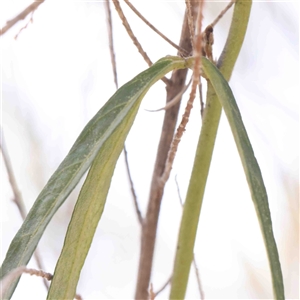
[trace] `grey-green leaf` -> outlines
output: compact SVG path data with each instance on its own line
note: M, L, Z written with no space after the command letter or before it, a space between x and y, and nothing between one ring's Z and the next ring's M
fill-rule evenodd
M103 212L107 195L117 160L122 150L126 136L133 122L140 103L136 102L122 122L122 125L117 128L102 146L93 163L82 188L74 210L72 216L65 239L64 245L54 273L47 299L74 299L75 293L81 270L89 250L96 229Z
M271 216L268 202L268 198L261 172L258 163L256 159L249 139L238 107L232 92L227 82L221 73L211 62L204 58L203 59L203 68L206 75L210 81L221 103L226 115L234 137L242 163L258 218L263 236L268 256L271 271L274 295L276 299L284 299L284 288L281 267L276 243L273 232L272 225Z
M75 143L66 157L52 176L38 197L23 224L12 241L0 271L1 278L19 266L26 265L30 259L47 225L57 210L62 204L91 164L102 147L107 147L110 138L115 139L115 132L119 130L126 123L133 121L139 105L144 95L153 84L171 70L185 68L186 64L185 60L181 58L168 56L160 60L148 69L137 76L119 89L90 121L79 136ZM17 279L10 286L2 299L10 299L17 284L19 279ZM122 133L121 143L129 132L130 125ZM114 155L115 160L118 155Z

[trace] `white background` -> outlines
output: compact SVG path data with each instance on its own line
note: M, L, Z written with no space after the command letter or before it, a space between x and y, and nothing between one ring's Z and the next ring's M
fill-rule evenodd
M33 15L34 22L21 32L17 40L13 38L30 18L15 25L1 38L1 88L1 121L5 139L17 181L28 210L47 181L67 153L83 127L115 91L109 53L105 7L102 1L65 1L45 1ZM238 103L267 187L275 235L281 260L287 298L299 299L299 210L298 203L299 181L298 109L299 97L299 4L295 2L270 2L253 2L247 34L230 83ZM206 299L272 298L270 275L266 254L251 198L235 145L226 118L222 115L200 219L195 254ZM100 222L77 288L84 299L132 299L135 288L140 248L140 230L134 209L122 154L116 167L104 213ZM175 182L176 173L183 199L186 193L201 123L197 99L186 132L183 136L171 175L162 202L152 279L155 291L161 287L171 274L181 213ZM164 112L151 113L144 110L164 107L165 91L163 82L158 82L145 97L135 122L126 142L133 179L142 212L146 211L151 177ZM140 12L175 43L179 41L185 5L183 1L132 1ZM62 246L64 236L79 189L76 189L54 217L40 242L39 247L47 272L53 272ZM146 68L146 64L131 41L112 6L113 26L119 85L124 84ZM3 261L10 242L23 222L12 200L12 193L3 163L1 169L1 261ZM153 62L166 55L175 55L176 51L152 31L121 2L122 6L135 34ZM46 291L40 278L24 275L12 299L46 299ZM219 58L230 25L231 9L215 28L214 56ZM31 1L4 1L1 5L1 25L11 18L31 3ZM208 25L226 5L226 2L205 2L204 26ZM192 268L186 299L200 298ZM167 299L170 292L167 288L157 299ZM34 259L27 266L36 267Z

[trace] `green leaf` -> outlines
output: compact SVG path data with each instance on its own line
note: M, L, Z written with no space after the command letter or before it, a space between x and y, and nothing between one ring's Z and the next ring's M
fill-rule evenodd
M119 135L119 140L121 145L129 130L141 101L144 95L153 84L171 70L185 68L186 64L184 59L177 57L168 56L160 60L148 69L137 76L119 89L90 121L79 136L75 143L66 157L52 176L38 197L23 224L12 241L0 271L1 278L17 267L27 264L31 257L47 225L57 210L62 204L94 160L97 154L102 148L108 149L110 144L109 139L115 140ZM3 299L10 299L19 279L13 281L9 288L5 293ZM125 131L120 132L120 127L127 126ZM117 155L115 152L111 159L117 159Z
M122 150L126 136L131 126L138 109L140 103L136 102L122 123L104 144L97 155L93 163L82 188L71 218L61 254L57 264L51 284L47 299L74 299L75 293L81 270L89 250L97 226L103 212L108 192L116 162Z
M202 65L205 73L212 85L221 103L226 115L232 131L242 163L256 211L257 216L259 221L265 244L268 256L272 277L274 296L278 299L284 299L284 288L282 274L276 242L273 233L271 217L268 201L267 193L264 184L262 176L258 163L256 159L249 139L238 107L231 90L227 82L221 73L211 62L204 58L203 57Z

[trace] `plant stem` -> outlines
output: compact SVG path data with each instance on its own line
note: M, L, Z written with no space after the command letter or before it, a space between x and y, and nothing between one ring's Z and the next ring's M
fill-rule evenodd
M177 251L174 266L170 299L184 299L187 286L191 263L193 258L194 245L196 236L199 218L207 179L221 113L221 106L212 86L208 83L207 101L195 159L185 203L178 240ZM245 36L251 8L252 1L238 0L235 5L232 21L229 33L224 49L218 62L218 66L223 74L226 80L230 78L233 68L238 56Z
M161 201L163 195L164 185L161 185L160 178L164 170L170 145L172 141L177 120L180 103L179 102L166 111L163 124L160 140L157 152L156 160L152 178L148 206L142 229L141 248L137 283L136 290L135 299L148 299L148 289L151 276L153 256L156 236L157 226ZM182 70L179 70L173 73L169 83L166 88L167 92L167 102L173 99L184 87L187 73L186 69ZM192 50L187 14L185 14L179 46L189 52ZM197 2L192 2L193 5L197 5Z

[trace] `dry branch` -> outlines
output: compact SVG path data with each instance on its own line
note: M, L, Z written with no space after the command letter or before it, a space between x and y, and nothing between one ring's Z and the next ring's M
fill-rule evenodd
M26 8L14 18L6 22L6 25L2 27L0 34L1 35L3 35L5 33L18 22L21 20L25 19L27 16L28 15L36 10L40 4L41 4L46 0L42 0L34 2Z
M139 12L128 0L124 0L125 2L139 18L155 32L171 45L176 49L183 55L188 56L189 54L186 50L177 45L168 38L163 34L155 27Z
M196 34L194 44L194 59L195 57L193 68L193 79L192 86L189 99L186 106L185 111L180 124L173 140L169 151L165 169L161 177L161 184L164 185L168 179L170 174L175 157L181 138L185 130L185 128L189 120L190 112L193 106L193 104L196 94L196 89L199 84L200 80L200 75L202 51L202 36L201 32L202 20L202 11L203 1L199 1L199 8L198 12Z
M217 17L217 18L210 24L213 28L218 22L225 14L231 7L236 1L237 0L231 0L231 1L220 13Z
M16 179L13 170L8 152L6 149L5 142L3 134L2 135L2 139L0 143L0 147L1 149L4 162L7 171L8 177L14 196L13 200L15 203L18 209L23 220L25 220L27 214L22 195L18 187ZM44 269L44 266L40 255L38 251L38 249L36 249L34 253L34 256L36 260L37 265L39 269ZM49 289L49 285L47 281L44 278L43 283L47 290Z
M110 1L106 0L106 7L107 19L108 27L109 43L109 47L110 51L111 61L116 89L118 89L118 84L117 71L115 53L114 49L113 36L113 31L111 13L110 5ZM125 144L124 147L124 152L125 162L127 174L129 180L131 192L133 199L136 212L139 223L142 225L143 220L141 212L139 208L137 197L134 186L129 166L128 156Z
M161 185L159 180L164 170L169 149L172 141L177 120L180 103L179 101L178 103L166 111L165 115L159 144L152 179L149 198L148 206L142 229L142 235L141 250L135 299L148 299L148 290L151 276L153 256L156 236L157 226L161 202L163 194L164 186ZM173 99L184 87L187 73L186 69L175 71L171 76L170 83L167 87L167 102ZM185 14L179 46L190 52L192 51L192 45L191 45L187 14ZM198 2L192 2L193 7L198 6Z
M152 62L145 51L143 49L141 45L133 33L133 32L125 16L118 0L114 0L113 2L121 20L129 36L132 40L134 44L137 48L140 53L149 66L150 66L153 64ZM169 80L165 77L164 76L161 80L166 84L168 85L169 84Z

